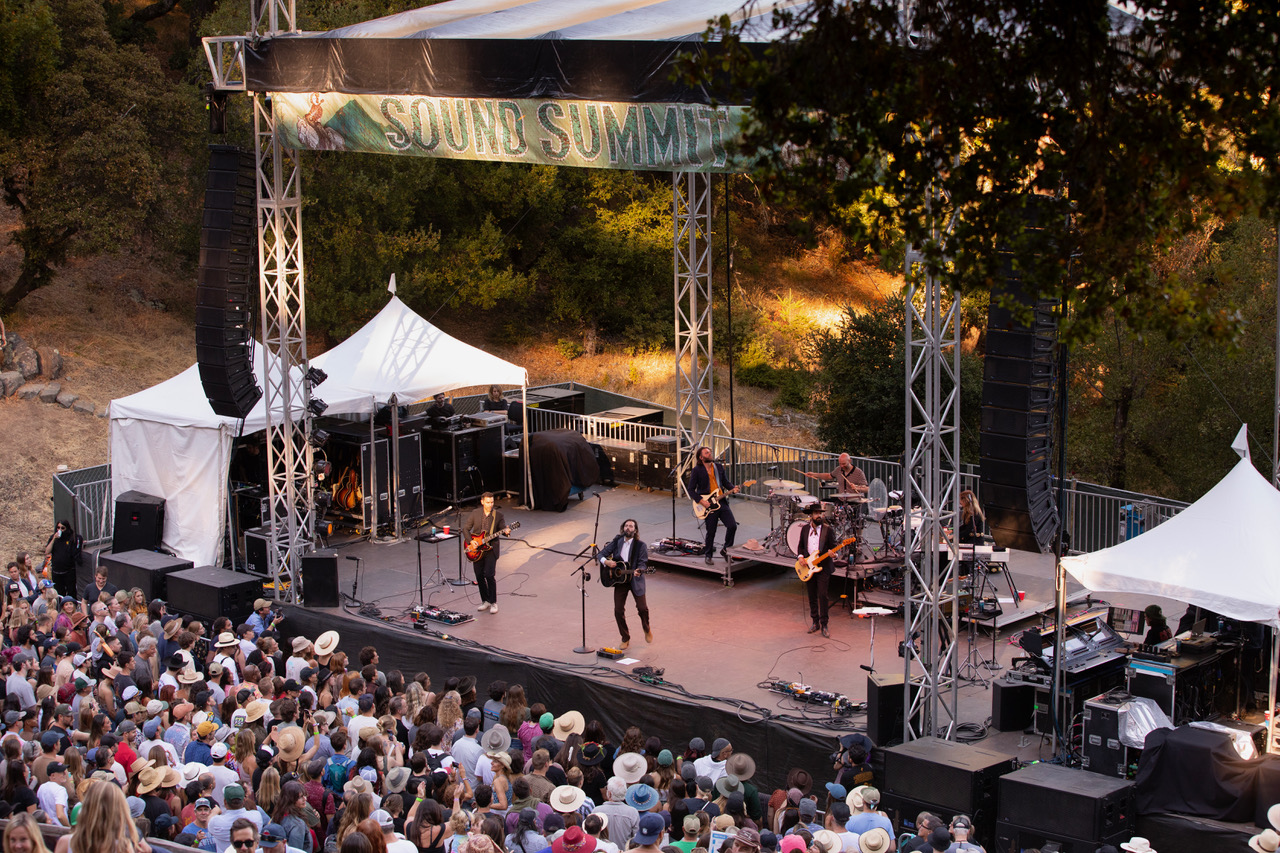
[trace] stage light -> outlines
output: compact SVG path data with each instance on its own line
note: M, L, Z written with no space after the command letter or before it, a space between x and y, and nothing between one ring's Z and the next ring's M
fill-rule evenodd
M314 461L313 468L313 472L318 480L322 481L332 473L332 464L326 459L323 459Z
M318 449L322 448L327 442L329 438L329 433L322 429L315 429L310 434L309 441L313 448Z
M327 378L327 373L317 367L312 366L308 369L305 375L305 381L314 387L324 382Z
M307 408L313 417L320 417L328 407L328 404L320 398L313 397L308 401Z

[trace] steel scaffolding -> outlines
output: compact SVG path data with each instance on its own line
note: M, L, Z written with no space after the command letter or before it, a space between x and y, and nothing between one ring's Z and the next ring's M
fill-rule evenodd
M906 460L904 481L905 621L904 666L904 741L931 735L953 739L957 722L958 548L947 548L955 536L959 487L960 295L956 289L947 293L939 277L916 267L921 258L909 246L907 256L908 295L906 301ZM941 246L944 235L935 223L932 245Z
M714 421L713 389L712 274L711 225L712 179L710 175L690 172L673 174L674 272L676 367L678 386L677 425L679 432L678 455L690 451L709 441Z

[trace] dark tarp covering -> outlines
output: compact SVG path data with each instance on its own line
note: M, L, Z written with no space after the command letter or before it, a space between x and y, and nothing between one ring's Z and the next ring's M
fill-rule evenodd
M498 680L523 684L531 702L543 702L557 716L569 710L579 710L587 720L598 719L616 743L629 725L639 725L646 736L656 735L675 752L682 750L690 737L702 737L709 744L715 737L726 737L738 751L750 754L758 763L754 782L765 794L782 785L790 768L803 767L813 775L817 792L833 776L829 756L837 748L836 733L818 734L788 724L758 720L753 713L739 713L731 708L701 704L674 694L644 688L602 669L590 676L563 671L559 662L523 659L494 648L464 646L411 629L285 604L284 632L314 637L327 630L340 631L340 649L353 656L368 644L378 648L381 670L399 669L408 680L418 671L428 672L437 690L449 675L475 675L478 695L483 699L488 682ZM563 636L566 648L577 644L572 626L545 626ZM684 688L696 693L700 685L687 683Z
M245 44L246 81L249 91L309 93L316 92L482 98L594 100L643 103L648 102L711 103L710 93L673 78L677 55L719 50L717 45L690 42L544 39L426 39L340 38L283 36Z
M534 509L562 512L567 508L572 487L585 488L599 482L599 465L591 446L581 434L573 430L558 429L535 432L529 435L530 469Z
M1147 734L1135 781L1136 800L1139 814L1171 812L1234 822L1250 821L1254 819L1256 778L1260 761L1241 759L1228 737L1219 732L1186 726L1173 729L1157 729Z

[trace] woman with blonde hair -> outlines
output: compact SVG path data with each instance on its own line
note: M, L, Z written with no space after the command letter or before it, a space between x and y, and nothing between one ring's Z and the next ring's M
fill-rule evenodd
M129 591L128 606L128 612L131 617L136 617L140 615L144 617L148 616L148 602L143 591L139 587L134 587Z
M336 851L351 833L356 832L360 822L372 815L372 795L368 793L361 793L352 797L348 797L345 808L335 834L326 842L325 847L326 851Z
M256 738L254 732L245 728L237 732L233 749L235 768L239 774L240 782L246 791L252 791L252 779L257 769L256 748Z
M454 734L462 729L464 725L464 717L461 707L460 694L454 690L449 690L442 696L436 711L436 723L444 732L443 742L452 744Z
M86 787L76 824L71 834L60 838L56 849L58 853L150 853L151 847L139 837L123 792L116 784L96 780Z
M985 522L985 516L977 500L976 494L971 490L964 490L959 494L960 504L960 525L958 533L958 539L961 544L981 544L983 528Z
M3 853L50 853L45 845L39 826L33 816L24 812L14 816L10 819L3 833Z
M272 815L276 810L277 803L281 792L281 780L279 772L275 767L267 767L262 773L255 794L256 806L268 816Z
M427 703L427 691L417 681L408 683L405 692L405 714L402 721L407 728L412 728L415 724L415 720L419 712Z

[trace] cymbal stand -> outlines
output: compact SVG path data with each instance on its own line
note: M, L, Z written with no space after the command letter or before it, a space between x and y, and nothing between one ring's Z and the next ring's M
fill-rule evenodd
M987 660L982 653L977 641L977 611L981 598L981 591L982 587L980 582L979 588L970 599L970 608L966 619L968 630L968 638L969 652L966 658L957 671L958 678L979 683L985 688L990 688L990 678L983 670L991 670L991 661ZM959 606L958 600L952 606Z

